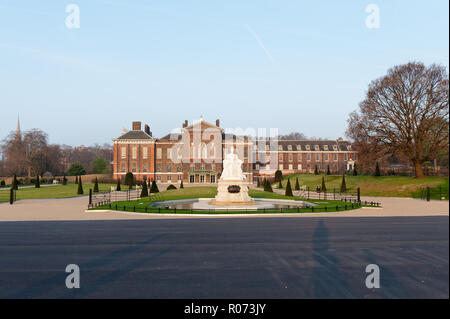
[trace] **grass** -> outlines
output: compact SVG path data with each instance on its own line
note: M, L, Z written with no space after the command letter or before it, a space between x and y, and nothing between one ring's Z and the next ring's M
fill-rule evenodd
M41 185L41 187L39 188L32 187L28 188L20 188L16 193L16 199L33 199L56 198L63 198L79 196L87 195L89 194L89 190L94 188L94 183L83 183L84 195L77 195L78 184L57 185L45 186ZM9 201L9 189L0 189L0 201ZM99 192L105 192L110 191L112 184L99 184Z
M96 207L90 209L97 210L111 209L114 210L147 213L168 213L191 214L210 214L208 211L203 212L187 210L161 208L153 207L149 207L151 202L169 200L197 198L213 198L217 193L217 187L189 187L182 189L164 191L148 197L133 201L121 201ZM306 208L296 209L298 208L278 210L267 210L263 213L294 213L327 212L347 210L359 208L355 204L352 209L351 204L337 201L314 200L310 202L318 203L319 207ZM249 195L253 198L268 198L279 199L302 200L300 197L289 197L274 193L257 190L249 190ZM244 213L253 214L262 213L262 211L229 211L231 212L222 211L216 213L225 214L235 214Z
M403 176L381 176L377 177L373 176L357 175L359 176L346 175L345 178L347 187L356 191L356 187L360 187L361 195L366 196L406 197L417 197L418 191L420 194L420 189L429 186L433 189L437 190L440 185L445 192L448 200L448 189L449 178L430 176L422 178L418 178ZM321 186L323 175L325 178L325 183L328 191L339 190L342 179L342 175L324 175L302 174L295 174L284 177L282 183L285 189L289 177L293 189L295 186L295 179L298 178L300 186L305 185L312 190L316 190L316 186ZM273 185L274 189L278 187L278 183Z

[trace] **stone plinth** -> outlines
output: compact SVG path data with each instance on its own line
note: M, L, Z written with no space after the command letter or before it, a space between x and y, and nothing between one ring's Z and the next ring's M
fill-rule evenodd
M248 192L248 188L247 184L243 180L237 179L221 179L218 183L218 193L215 198L211 202L212 205L228 206L243 205L251 205L255 204L253 200L249 197Z

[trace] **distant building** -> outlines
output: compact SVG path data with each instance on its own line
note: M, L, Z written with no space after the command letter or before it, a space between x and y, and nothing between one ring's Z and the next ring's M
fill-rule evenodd
M255 181L258 176L273 176L277 169L281 170L284 175L294 173L313 173L316 167L320 172L326 172L329 166L331 172L338 173L348 170L352 170L357 157L357 152L352 150L350 142L341 140L320 141L306 140L278 140L258 139L226 133L220 126L220 121L216 120L215 125L207 122L202 119L190 125L187 120L183 123L180 132L169 134L161 138L154 138L147 124L142 131L141 122L133 122L131 131L123 130L120 137L113 139L114 145L113 172L115 178L123 178L127 172L132 172L137 180L154 180L160 183L173 183L212 184L217 183L222 171L222 160L225 155L233 150L243 162L243 172L248 181Z

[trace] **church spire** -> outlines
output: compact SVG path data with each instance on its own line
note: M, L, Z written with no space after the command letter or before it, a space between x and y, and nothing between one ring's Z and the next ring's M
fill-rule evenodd
M17 120L16 136L17 139L21 139L20 121L19 116L19 114Z

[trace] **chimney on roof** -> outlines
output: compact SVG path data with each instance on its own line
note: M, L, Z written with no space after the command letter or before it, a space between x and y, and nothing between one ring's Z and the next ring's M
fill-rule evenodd
M220 120L218 119L216 119L216 126L219 127L220 127Z
M141 129L141 122L139 121L134 121L136 122L132 122L132 130L136 131L140 131Z
M186 128L188 125L188 120L185 120L183 124L182 125L183 128Z
M151 136L150 127L146 124L145 123L144 129L145 133L146 133Z

